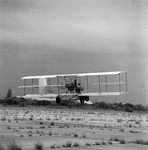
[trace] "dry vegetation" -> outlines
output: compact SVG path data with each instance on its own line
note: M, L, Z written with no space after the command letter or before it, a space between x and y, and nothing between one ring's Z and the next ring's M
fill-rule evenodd
M132 105L134 104L128 103L124 104L120 103L115 103L97 102L97 101L92 104L88 104L84 103L85 104L78 103L74 103L76 102L66 100L62 100L61 104L59 105L54 101L46 101L48 100L39 101L37 100L23 99L15 97L8 97L10 98L0 99L0 105L7 106L17 106L21 107L34 106L45 106L49 108L56 107L56 109L59 108L68 108L73 109L71 108L82 109L89 109L96 110L101 109L110 110L123 111L130 112L139 111L143 111L148 112L148 106L143 106L140 104ZM32 119L31 117L30 119Z
M49 107L30 107L30 103L28 108L26 104L25 105L26 107L8 107L0 106L0 150L34 150L65 149L69 150L84 149L87 147L96 150L100 147L105 147L105 149L119 149L121 148L133 150L136 148L141 149L146 149L148 146L148 113L134 113L115 111L104 111L88 109L84 110L84 106L92 108L97 106L91 106L83 105L77 109L74 106L70 107L75 109L62 109L68 107L62 105L57 109L53 108ZM74 104L77 105L82 105L80 104Z

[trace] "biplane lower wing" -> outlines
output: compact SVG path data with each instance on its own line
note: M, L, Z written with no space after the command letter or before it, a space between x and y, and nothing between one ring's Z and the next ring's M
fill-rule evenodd
M115 96L120 95L124 93L127 93L125 92L102 92L100 93L83 93L79 95L82 96Z
M105 93L107 92L104 92L100 93L83 93L79 94L73 93L63 93L59 95L62 96L75 96L79 97L84 96L116 96L120 95L124 93L127 93L125 92L111 92ZM32 99L43 99L41 100L50 99L48 100L54 99L55 100L58 95L59 94L46 94L42 95L38 94L28 94L24 96L21 97L30 99L34 100Z

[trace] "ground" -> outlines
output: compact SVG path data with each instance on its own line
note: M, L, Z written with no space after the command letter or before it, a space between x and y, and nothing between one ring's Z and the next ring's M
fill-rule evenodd
M23 107L0 107L0 142L5 148L10 142L14 141L24 149L22 150L33 150L36 143L40 143L44 145L44 150L55 149L65 150L65 145L67 150L82 150L86 149L97 150L98 146L100 150L131 150L148 149L148 145L140 144L136 144L135 142L138 138L144 141L148 139L148 114L140 113L131 113L112 111L82 110L66 109L59 109L36 107L29 107L31 108ZM68 147L68 143L69 142L71 147Z

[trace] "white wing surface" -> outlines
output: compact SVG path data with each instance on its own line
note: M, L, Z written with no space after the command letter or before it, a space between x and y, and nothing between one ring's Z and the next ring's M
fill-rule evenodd
M46 78L54 78L58 76L56 75L46 75L42 76L27 76L20 79L33 79Z
M64 74L50 75L36 76L28 76L20 78L22 79L32 79L47 78L54 78L60 76L58 77L62 77L66 76L64 77L69 76L88 76L103 75L113 75L121 73L124 73L126 71L115 71L113 72L101 72L87 73L73 74Z

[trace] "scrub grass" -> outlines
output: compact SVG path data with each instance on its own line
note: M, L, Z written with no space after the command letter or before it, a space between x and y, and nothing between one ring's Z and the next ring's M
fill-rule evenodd
M5 150L5 149L1 144L0 146L0 150Z
M12 142L11 143L7 145L7 149L10 150L22 150L22 147L21 147L14 141Z
M42 143L40 142L39 142L34 145L35 149L36 150L44 150L44 147Z

